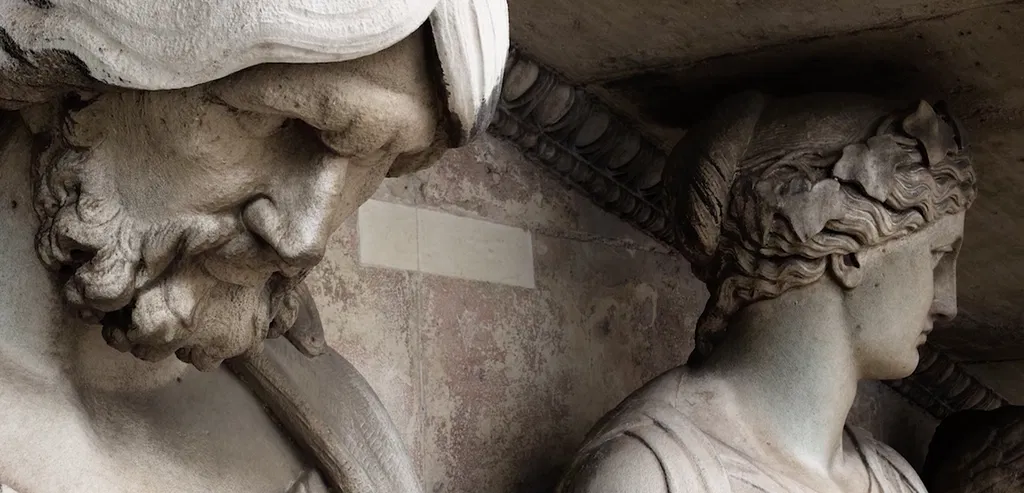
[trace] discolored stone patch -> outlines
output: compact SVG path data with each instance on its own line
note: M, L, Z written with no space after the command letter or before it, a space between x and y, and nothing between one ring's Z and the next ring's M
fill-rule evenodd
M704 293L684 288L697 286L694 280L674 276L689 269L680 257L643 252L631 252L605 245L539 236L535 240L537 255L537 290L529 290L426 275L422 283L425 429L425 484L429 492L470 492L484 485L495 491L540 491L552 487L569 457L597 419L645 381L683 361L690 348L695 307L703 303Z
M417 307L411 274L403 271L360 266L358 260L356 221L354 216L332 237L324 261L307 277L307 283L318 304L328 344L353 364L369 382L389 412L410 452L416 457L420 438L419 419L420 395L416 325Z
M659 374L684 362L693 346L693 331L708 294L681 256L648 249L634 242L617 243L598 234L584 235L586 208L574 209L572 203L583 198L559 189L555 178L540 174L505 191L487 189L469 167L491 165L521 178L530 174L513 168L519 158L498 149L485 160L464 162L465 154L448 155L433 175L422 177L424 187L444 175L446 192L428 199L427 209L531 228L534 275L534 289L360 264L356 219L350 219L332 239L327 257L309 280L323 317L328 342L362 371L382 399L419 465L424 490L431 493L522 492L551 491L586 432L622 399ZM882 385L865 384L850 419L915 460L926 447L931 418ZM543 191L536 208L501 210L498 205L520 187ZM393 182L383 184L378 196L413 190ZM488 191L494 195L461 195L464 190ZM412 196L406 206L428 198ZM598 228L629 227L619 223ZM594 221L616 221L609 216Z

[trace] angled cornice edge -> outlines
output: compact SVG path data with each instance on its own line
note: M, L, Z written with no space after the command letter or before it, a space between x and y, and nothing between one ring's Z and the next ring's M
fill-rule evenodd
M490 128L491 133L514 143L523 154L556 174L564 181L578 189L604 209L614 214L660 241L671 244L672 238L665 211L660 202L660 179L666 156L628 122L620 118L582 89L562 81L556 74L513 49L510 53L498 112Z

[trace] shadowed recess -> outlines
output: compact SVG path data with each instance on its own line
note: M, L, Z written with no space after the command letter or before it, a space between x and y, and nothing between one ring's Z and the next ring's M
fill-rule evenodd
M753 89L773 96L788 97L817 92L853 92L889 98L921 97L937 93L933 76L903 60L889 60L869 54L838 53L822 56L817 55L780 60L778 56L755 56L753 60L746 55L714 59L683 69L642 74L606 84L607 90L624 95L635 103L643 114L657 124L670 127L686 128L704 119L710 111L713 105L731 95Z

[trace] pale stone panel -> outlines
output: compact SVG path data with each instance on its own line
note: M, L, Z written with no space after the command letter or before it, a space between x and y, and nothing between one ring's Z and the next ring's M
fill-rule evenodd
M600 208L587 198L577 193L569 193L567 187L558 181L550 171L527 160L510 143L490 135L483 135L466 147L449 150L440 164L414 174L386 179L375 195L375 199L513 226L548 236L609 244L664 253L670 251L667 247Z
M360 208L358 225L359 235L359 256L361 264L401 270L418 271L431 274L531 288L535 286L531 232L522 229L466 217L370 199Z
M417 270L419 266L418 255L417 220L417 209L412 207L374 200L370 200L361 206L358 213L359 251L360 262L366 265L386 267L402 270Z
M531 235L528 231L503 225L426 210L418 210L419 267L422 272L465 279L532 288L535 284Z

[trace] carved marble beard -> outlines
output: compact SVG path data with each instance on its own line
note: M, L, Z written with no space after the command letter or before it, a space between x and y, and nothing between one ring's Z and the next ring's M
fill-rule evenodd
M214 370L223 360L259 348L265 338L279 336L294 323L297 307L295 289L307 270L286 264L258 238L249 233L238 213L165 214L159 221L137 216L124 202L118 186L116 167L105 161L104 142L93 148L74 147L59 135L38 135L34 170L36 212L41 222L35 243L44 265L60 274L64 299L88 321L103 324L103 336L110 346L152 362L173 355L201 370ZM157 184L152 193L161 194Z
M323 256L330 236L377 188L387 175L409 172L434 162L450 139L435 102L436 84L425 61L425 40L414 35L382 53L340 64L262 65L205 85L170 91L109 91L23 109L20 114L37 139L33 155L36 211L41 223L36 246L45 265L67 276L62 292L68 303L103 324L107 343L149 361L175 355L201 369L212 369L224 360L259 348L262 341L291 329L303 307L294 289Z

